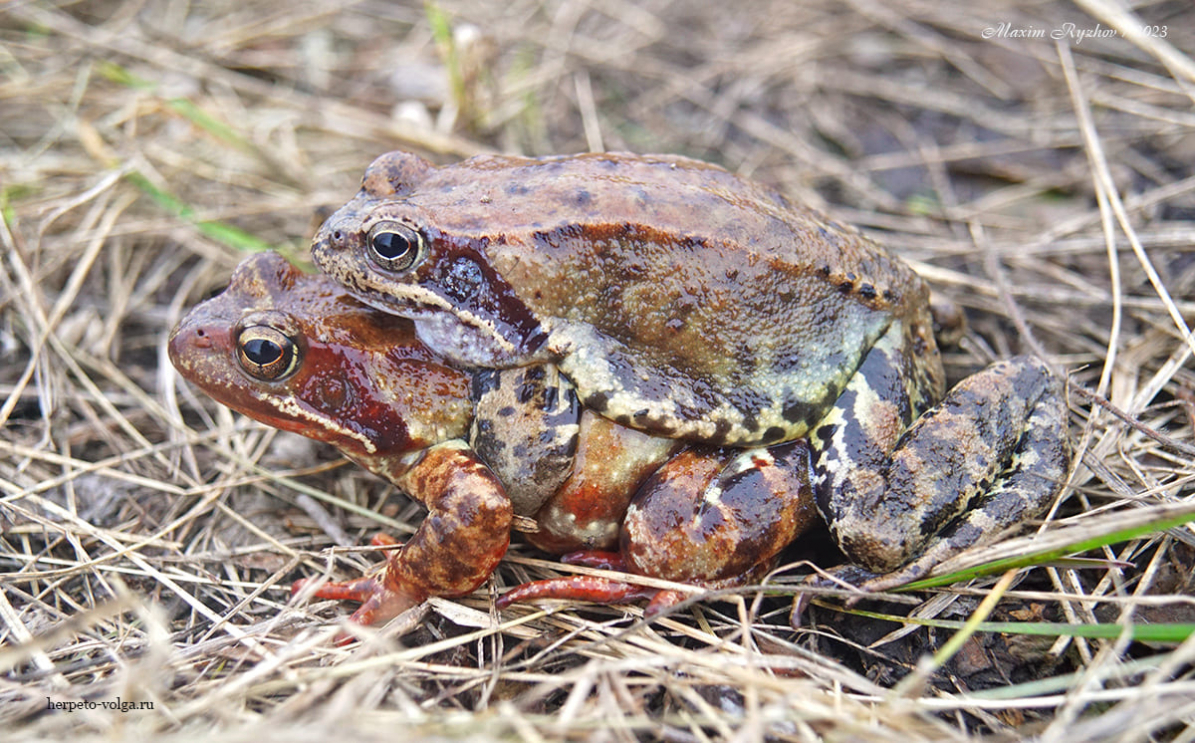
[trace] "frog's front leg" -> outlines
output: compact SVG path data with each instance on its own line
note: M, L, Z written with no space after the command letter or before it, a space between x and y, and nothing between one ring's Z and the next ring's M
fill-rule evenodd
M894 331L872 350L827 421L818 427L812 440L815 451L814 481L819 505L839 546L854 564L863 568L841 574L869 590L880 590L915 579L941 561L1043 511L1057 494L1069 465L1065 407L1060 383L1040 361L1024 356L998 363L960 382L938 405L923 413L902 436L901 418L917 414L916 386L906 386L899 371L908 361Z
M366 625L383 622L432 596L460 596L471 592L493 572L508 548L513 509L500 482L462 441L454 440L434 446L420 453L416 461L397 464L389 479L428 507L429 513L414 535L399 550L388 553L387 563L378 574L353 581L323 584L315 593L317 597L363 601L351 620ZM292 590L297 592L311 580L297 581Z
M590 564L712 589L741 584L761 577L771 566L778 553L817 520L809 480L809 453L804 440L762 448L746 450L689 449L673 457L645 482L633 500L624 520L619 554L576 553L564 561ZM649 614L684 597L620 581L580 576L534 582L517 587L500 598L499 607L536 598L565 598L615 603L652 597Z
M517 514L531 517L549 499L574 472L574 459L578 447L581 410L573 385L551 363L510 369L480 369L474 372L471 386L474 414L469 440L472 448L502 482Z

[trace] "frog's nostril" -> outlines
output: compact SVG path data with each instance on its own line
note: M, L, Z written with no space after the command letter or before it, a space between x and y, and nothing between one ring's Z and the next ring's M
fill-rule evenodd
M205 334L203 330L202 329L198 329L195 334L199 337L203 337Z

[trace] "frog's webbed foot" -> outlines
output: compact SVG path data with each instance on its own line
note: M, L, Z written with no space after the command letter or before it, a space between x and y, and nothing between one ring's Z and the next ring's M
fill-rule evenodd
M752 582L768 570L781 550L816 520L808 478L808 448L803 440L765 448L746 450L688 450L672 458L643 484L631 505L624 522L619 553L589 551L570 554L564 561L621 571L714 589ZM651 589L622 581L580 576L529 583L514 589L499 600L499 607L537 598L564 598L620 604L650 597L649 616L688 597L684 592Z
M387 580L387 567L376 574L348 581L324 583L312 595L318 598L362 602L349 618L352 623L369 626L382 623L421 603L427 598L426 594L411 591L404 587L391 585L391 581ZM300 593L308 584L318 582L318 577L296 580L292 586L292 595Z
M323 599L361 602L361 606L350 616L350 621L363 625L380 624L427 599L427 594L413 586L405 586L391 579L390 560L395 559L396 553L391 553L385 565L374 574L347 581L322 583L311 595ZM401 544L387 534L377 534L370 540L373 546L395 546ZM320 578L305 578L294 582L291 589L292 595L297 595L308 586L319 583Z
M366 625L384 622L431 596L458 596L470 593L490 575L508 549L513 510L501 484L461 441L440 444L427 450L417 462L392 479L429 508L429 513L412 538L399 549L388 553L385 567L375 575L351 581L323 585L314 595L324 598L364 601L363 605L352 615L352 621ZM397 543L391 538L381 535L373 539L375 545ZM300 590L308 582L300 581L293 590Z

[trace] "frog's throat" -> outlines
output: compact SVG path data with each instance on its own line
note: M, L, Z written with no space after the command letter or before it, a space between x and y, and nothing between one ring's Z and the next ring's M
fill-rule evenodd
M378 447L370 437L361 431L346 426L313 406L293 397L256 394L252 395L260 405L269 407L277 411L277 416L270 416L261 411L241 411L255 419L274 427L305 434L311 430L317 430L326 434L318 440L338 442L337 446L348 455L352 456L352 447L348 442L354 442L363 455L374 455L378 453Z
M456 363L475 367L506 368L547 361L548 357L543 351L547 337L541 329L522 344L518 344L503 335L492 323L467 311L452 313L419 309L408 316L415 320L416 336L428 347Z

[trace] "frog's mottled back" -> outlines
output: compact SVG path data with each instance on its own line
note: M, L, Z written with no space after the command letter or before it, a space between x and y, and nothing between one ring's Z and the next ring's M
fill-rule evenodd
M378 159L367 172L362 191L325 223L314 243L315 261L370 303L416 319L422 340L460 363L507 367L552 360L573 380L584 404L626 425L669 436L742 446L801 437L833 404L869 349L897 321L928 400L942 395L942 379L923 283L907 266L853 230L715 166L679 157L600 154L540 159L481 157L437 169L414 155L393 152Z

